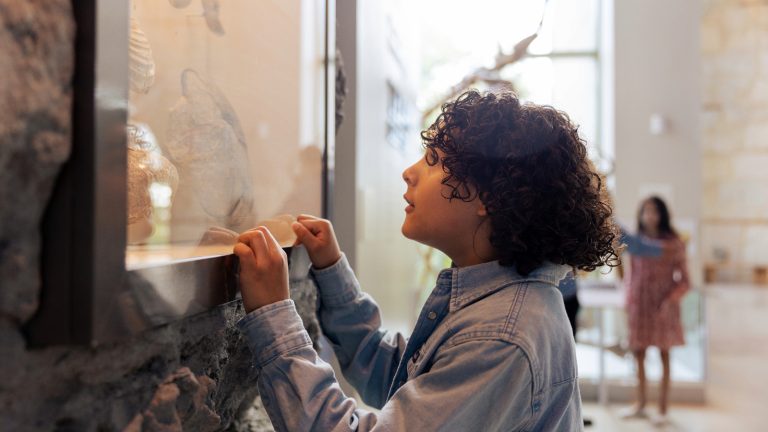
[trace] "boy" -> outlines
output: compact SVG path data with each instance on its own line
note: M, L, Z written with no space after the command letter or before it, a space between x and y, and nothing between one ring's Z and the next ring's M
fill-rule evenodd
M377 415L363 410L341 392L331 368L318 357L289 296L286 256L264 226L242 234L234 250L241 260L241 290L247 315L237 324L248 341L260 371L259 391L276 430L361 431L375 430L454 431L581 430L582 424L574 343L557 284L572 268L590 271L601 265L615 265L614 240L617 236L598 176L588 161L586 147L566 115L549 107L522 105L513 93L483 94L471 90L444 106L435 123L422 134L426 156L404 171L406 209L402 233L409 238L441 250L453 260L453 267L442 271L409 339L380 329L379 307L360 288L336 241L330 221L302 215L293 226L299 242L305 246L313 263L312 274L319 288L321 324L337 355L344 374L366 403L381 410Z

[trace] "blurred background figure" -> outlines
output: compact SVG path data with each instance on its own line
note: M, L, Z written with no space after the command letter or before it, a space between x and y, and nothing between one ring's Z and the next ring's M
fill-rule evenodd
M659 416L653 419L656 424L667 424L667 407L670 383L670 347L684 345L684 338L680 314L680 301L689 289L689 281L686 261L685 246L672 226L670 213L664 201L660 198L654 196L643 201L638 212L638 233L642 239L650 239L662 243L665 248L665 253L656 257L631 254L631 270L626 274L627 288L627 311L629 334L629 344L637 363L637 375L638 383L636 404L625 416L629 418L646 418L647 414L645 410L647 398L646 389L645 358L646 349L651 346L659 347L663 369L660 389L659 404Z

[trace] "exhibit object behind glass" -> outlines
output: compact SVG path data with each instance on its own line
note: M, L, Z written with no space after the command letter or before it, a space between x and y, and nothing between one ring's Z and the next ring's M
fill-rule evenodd
M282 243L290 246L290 218L301 213L321 214L325 109L325 5L313 0L248 1L208 2L168 2L136 0L131 4L129 130L138 133L152 159L167 161L165 166L178 172L177 176L159 175L154 171L162 164L128 160L144 172L129 181L129 188L143 192L129 194L126 265L130 269L146 268L185 259L230 254L236 233L266 222L275 227Z

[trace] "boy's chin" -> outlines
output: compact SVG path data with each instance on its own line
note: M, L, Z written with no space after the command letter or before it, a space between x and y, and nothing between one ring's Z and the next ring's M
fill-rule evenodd
M413 229L408 223L409 222L404 222L401 227L401 232L403 236L411 240L418 241L419 241L417 233L415 233Z
M412 240L412 237L409 235L409 231L406 225L406 223L403 223L402 227L401 225L401 234L405 237Z
M404 223L401 228L401 232L403 236L410 240L423 244L427 246L434 247L427 242L423 235L420 235L419 231L414 229L406 223Z

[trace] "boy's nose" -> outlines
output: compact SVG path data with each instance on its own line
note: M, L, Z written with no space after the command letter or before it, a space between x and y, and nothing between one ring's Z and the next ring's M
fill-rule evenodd
M402 176L403 180L405 181L407 185L413 185L413 177L412 166L407 168L403 171Z

